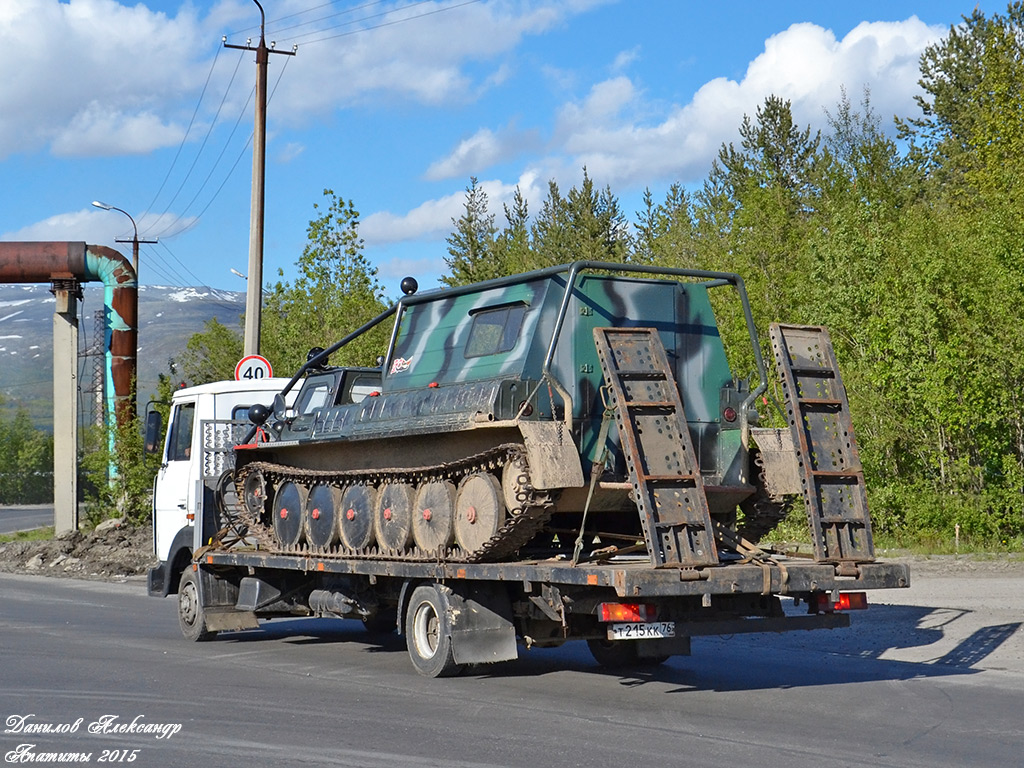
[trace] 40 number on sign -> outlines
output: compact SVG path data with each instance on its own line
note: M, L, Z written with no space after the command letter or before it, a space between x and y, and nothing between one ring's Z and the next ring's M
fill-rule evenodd
M271 378L273 375L272 367L267 359L259 355L249 355L242 358L236 366L234 378L238 381Z

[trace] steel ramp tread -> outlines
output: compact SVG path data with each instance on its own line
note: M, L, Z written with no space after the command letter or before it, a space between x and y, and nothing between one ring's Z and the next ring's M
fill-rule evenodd
M718 557L708 503L678 388L666 353L656 328L595 328L593 332L599 361L615 412L623 453L635 493L637 506L649 555L654 567L692 567L717 565ZM646 380L651 400L636 399L634 390L642 388Z
M828 332L824 327L775 324L770 325L770 334L778 372L783 386L787 414L800 468L803 495L813 541L815 561L823 562L868 562L874 560L874 549L863 474L850 416L848 401Z
M654 401L632 400L621 403L623 407L631 408L656 409L667 409L674 408L675 404L670 401Z

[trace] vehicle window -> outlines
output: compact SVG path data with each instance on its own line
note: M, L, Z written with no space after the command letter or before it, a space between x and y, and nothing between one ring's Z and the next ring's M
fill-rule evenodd
M249 409L253 406L250 405L239 405L232 408L231 419L235 421L243 421L248 422Z
M467 358L491 355L509 351L514 347L521 330L527 307L523 303L479 311L473 315L473 322L466 345L465 354Z
M171 432L168 448L168 461L184 461L190 458L195 411L195 403L186 403L176 407L172 421Z
M379 374L365 374L357 376L353 380L348 395L348 401L354 403L360 402L372 392L380 390L381 382Z
M327 406L332 405L329 401L333 388L333 380L318 382L305 388L301 396L301 400L297 405L297 409L300 414L307 414L311 413L317 409Z

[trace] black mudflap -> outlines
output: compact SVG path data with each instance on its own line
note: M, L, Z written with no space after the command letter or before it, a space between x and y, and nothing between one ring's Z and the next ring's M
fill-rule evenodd
M615 413L630 479L637 491L636 501L653 567L687 567L716 565L718 558L708 504L697 460L678 389L664 347L654 328L595 328L593 332L599 359Z
M771 324L770 335L779 373L783 384L786 406L800 470L802 490L814 544L816 560L822 562L868 562L874 559L873 540L866 498L864 477L850 416L848 399L838 368L828 332L824 327Z

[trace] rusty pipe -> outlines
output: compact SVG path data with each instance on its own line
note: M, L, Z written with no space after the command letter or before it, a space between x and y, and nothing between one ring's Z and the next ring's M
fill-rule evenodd
M119 425L131 419L135 411L132 389L137 369L138 290L136 273L131 264L122 254L112 248L80 242L50 241L0 242L0 283L36 283L73 278L83 282L100 281L104 284L105 336L104 340L108 414L115 414Z

